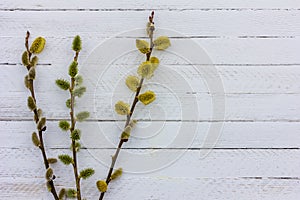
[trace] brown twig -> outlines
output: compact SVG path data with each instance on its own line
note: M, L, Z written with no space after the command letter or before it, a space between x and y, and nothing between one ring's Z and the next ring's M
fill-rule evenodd
M46 170L49 168L49 164L45 148L44 144L43 135L43 131L47 130L46 129L46 125L43 129L38 131L39 141L39 148L42 154L45 168ZM55 187L53 180L49 180L49 183L48 181L51 190L50 191L52 194L55 200L59 200ZM32 55L29 49L29 41L30 33L31 32L27 31L25 41L25 46L29 56L29 61ZM29 83L29 88L31 95L31 96L34 100L34 101L36 105L36 99L35 95L34 88L33 80L30 80ZM39 121L39 117L38 112L36 107L33 111L33 112L35 116L35 123L37 124ZM28 71L29 71L32 66L28 65L26 67ZM55 179L55 175L53 175L52 179Z
M115 153L112 157L112 160L111 165L106 178L106 182L107 186L109 184L111 180L111 176L113 172L113 170L119 154L125 141L125 139L120 138L120 140L117 148ZM124 128L125 128L129 125L130 121L135 109L136 105L139 102L138 97L140 93L142 86L143 86L144 78L141 78L140 81L138 88L137 88L135 96L130 109L130 113L127 115L127 119ZM150 50L146 55L146 61L149 61L151 56L154 44L153 43L153 33L154 29L150 29L149 37L150 41ZM154 20L154 12L153 10L151 14L149 17L149 22L152 24L150 25L154 25L153 18ZM105 193L106 192L101 192L99 199L99 200L103 200Z
M72 149L73 163L72 163L74 174L76 186L77 195L77 199L80 200L81 200L81 193L80 182L80 178L78 173L77 156L76 146L76 142L73 138L72 140ZM75 96L73 92L73 91L75 87L75 78L71 77L71 85L69 90L70 94L70 114L71 122L70 133L72 134L73 130L74 131L76 123L75 114L74 103L75 105ZM79 51L76 51L74 58L74 62L75 60L77 62L79 54Z

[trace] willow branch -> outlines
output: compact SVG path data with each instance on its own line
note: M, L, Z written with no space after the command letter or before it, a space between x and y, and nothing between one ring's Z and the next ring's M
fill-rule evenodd
M106 178L106 182L107 186L109 184L111 180L111 176L113 172L113 170L119 154L125 141L121 136L120 139L120 140L117 148L115 153L112 157L112 160L111 165ZM129 125L130 121L135 109L136 105L139 102L138 97L140 93L142 86L143 86L144 78L141 78L140 81L138 88L137 88L135 96L131 105L130 112L127 116L127 119L124 128L125 128ZM150 44L150 50L146 55L146 61L149 61L151 56L154 44L153 43L153 31L155 30L151 29L149 34ZM149 22L153 24L154 24L153 20L154 14L153 10L149 18ZM101 192L99 199L100 200L101 200L104 198L105 192Z
M45 168L46 170L49 168L49 164L45 148L44 143L43 137L43 133L46 129L46 127L41 130L38 131L39 143L39 148L42 154L43 159ZM49 180L50 191L52 194L55 200L59 200L54 183L55 182L51 179L52 180ZM29 83L29 88L31 95L31 96L34 100L34 101L36 105L36 100L34 88L34 80L30 80ZM29 50L29 43L28 41L30 36L30 32L28 30L27 32L25 42L26 52L27 50L29 57L29 61L30 59L32 54L31 53ZM39 121L39 117L38 112L36 107L34 110L33 108L33 112L35 116L35 123L37 124ZM27 67L26 65L27 70L29 71L32 66L28 65ZM55 180L55 175L53 175L53 180L54 178Z
M80 182L80 178L78 172L77 157L76 142L73 138L72 141L72 151L73 163L72 163L74 174L76 186L77 195L77 199L80 200L81 200L81 193ZM71 122L70 133L72 134L73 130L74 131L76 123L75 114L75 110L74 106L75 102L75 96L73 92L75 87L75 78L71 77L71 85L69 90L70 94L70 114ZM74 58L74 62L75 60L77 62L79 54L79 50L78 52L77 50Z

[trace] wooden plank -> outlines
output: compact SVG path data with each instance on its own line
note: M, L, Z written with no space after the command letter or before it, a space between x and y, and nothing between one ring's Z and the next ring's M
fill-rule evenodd
M0 42L4 48L0 53L0 92L0 199L53 199L45 187L44 171L39 150L32 147L29 133L35 129L31 114L26 108L27 93L23 85L23 77L26 70L20 66L20 56L24 47L24 32L29 29L34 36L44 35L48 41L45 51L40 57L42 65L38 67L38 78L36 86L39 106L43 107L49 120L45 136L49 157L69 152L69 136L57 129L58 119L68 117L68 112L63 103L68 95L58 90L53 83L57 76L64 76L72 56L70 46L73 35L80 34L83 39L84 48L80 56L81 72L85 75L88 91L85 97L77 102L78 108L91 111L92 119L78 125L83 131L82 141L84 148L79 153L80 168L93 166L97 172L90 180L82 181L84 194L89 199L97 199L99 194L95 187L96 180L105 177L124 119L114 115L112 107L117 99L132 99L121 78L143 60L134 52L112 59L113 63L102 78L99 74L107 65L94 58L90 62L98 64L89 69L86 60L94 48L106 39L121 32L143 27L151 10L156 9L157 35L165 34L159 27L173 29L183 34L171 33L172 46L166 54L156 54L163 62L157 74L145 88L150 88L157 92L157 101L145 109L139 105L139 114L134 117L142 120L133 131L131 140L125 144L116 166L124 167L124 176L110 186L106 199L194 199L291 200L298 199L300 195L300 151L298 134L300 127L299 81L300 72L299 47L300 3L293 0L253 0L249 2L234 0L227 2L216 0L207 1L201 0L178 1L172 2L168 0L141 2L135 0L118 2L88 0L84 2L76 0L70 3L56 0L51 1L14 1L2 0L0 4ZM59 187L74 187L72 169L59 163L53 166ZM211 63L206 59L195 59L188 62L173 53L185 51L184 46L189 46L191 53L209 54ZM143 30L121 34L119 40L129 44L128 50L134 50L134 38L146 36ZM221 80L225 93L225 107L220 103L213 111L213 97L223 103L222 95L210 87ZM216 133L208 132L209 128L220 125L225 123L216 145L214 139L204 142L206 138ZM187 44L190 38L199 45L199 51ZM217 65L216 70L212 70L212 63ZM225 117L221 118L223 107L225 111Z
M201 200L214 199L236 199L251 200L255 199L272 200L294 200L298 198L300 194L300 190L299 180L271 179L262 179L226 178L191 178L169 177L164 176L160 177L134 177L131 175L125 174L121 179L111 184L105 198L109 200L122 199L129 199L138 200L142 199L155 200L167 200L172 199L176 200L183 199L197 199ZM13 180L10 178L1 178L2 187L0 187L0 199L11 199L12 197L16 200L39 199L53 199L50 193L46 191L44 178L34 177L18 178ZM95 187L95 180L92 178L82 182L82 186L83 196L89 199L97 199L99 195ZM64 182L63 186L73 187L72 183L65 183L67 181L59 180ZM60 184L58 188L62 186Z
M179 178L126 178L125 177L112 184L106 196L106 199L173 199L208 199L213 197L217 199L227 198L229 199L233 197L238 196L246 200L251 200L253 197L257 199L276 200L284 199L289 200L297 199L299 195L299 185L297 180L247 180L236 178L228 178L224 179L212 178L197 179ZM53 198L47 193L43 187L44 180L40 178L30 178L26 179L22 179L19 183L14 183L9 180L3 180L5 187L0 190L1 192L0 197L5 199L14 195L14 199L40 199L41 197L44 199L49 199ZM98 197L94 184L89 181L83 183L84 195L88 199L94 199ZM124 189L127 192L119 192Z
M216 66L217 73L210 71L206 71L206 78L196 66L188 65L170 65L162 64L159 68L166 69L165 74L161 78L165 81L164 85L170 85L170 87L176 88L176 91L182 93L189 93L206 94L210 92L206 84L207 79L215 80L219 77L222 79L224 90L226 94L296 94L300 93L300 85L298 80L300 79L300 68L296 66ZM1 90L9 95L10 94L22 92L26 91L23 84L23 77L27 73L25 68L20 65L3 65L0 69L0 80L9 80L3 82L0 86ZM64 77L67 72L67 65L57 64L49 66L42 65L37 67L37 91L42 92L45 88L55 96L60 94L55 87L48 88L48 84L54 84L54 81L58 78ZM110 66L113 68L120 69L118 68L132 69L138 65L121 65L119 66ZM180 81L174 81L170 78L172 74L178 74L182 77ZM107 79L107 77L113 77L115 72L109 70L102 79ZM189 83L190 87L183 87L182 85L183 81ZM106 66L99 65L99 71L103 71ZM122 78L123 74L122 74L115 78L117 80ZM122 88L124 93L129 92L126 88ZM84 79L89 79L89 76L85 76ZM89 70L88 66L87 68L81 70ZM209 68L213 66L208 66Z
M177 55L171 54L179 52L179 48L186 48L187 52L193 50L187 47L187 44L196 44L198 49L203 49L210 58L211 63L219 65L282 65L300 64L300 59L298 55L300 44L300 38L229 38L194 38L192 39L188 38L171 38L172 47L169 49L171 53L166 55L155 52L159 56L163 64L209 64L204 60L197 61L193 60L187 61L182 59ZM40 35L46 36L47 44L43 53L39 55L40 63L53 66L62 65L67 66L71 60L73 52L70 49L72 38L75 34L80 34L83 41L83 49L79 58L81 63L86 60L93 50L99 45L108 40L97 36L100 34L104 34L108 37L112 36L108 33L104 33L108 30L97 30L101 31L95 34L88 32L77 32L72 35L67 37L61 36L54 36L57 34L48 34L44 31L37 31L30 29L32 33L32 39ZM7 63L16 64L21 62L20 58L24 48L24 38L25 30L18 31L18 35L11 37L0 37L0 43L6 46L5 51L0 52L0 64ZM114 39L115 43L122 42L128 44L127 52L117 61L121 64L137 64L138 57L139 55L137 51L130 52L130 50L135 50L135 38L133 35L132 38L124 38ZM70 34L64 30L59 31L66 36ZM97 64L102 64L100 59ZM102 49L101 46L97 48ZM201 34L199 31L197 34Z
M259 11L255 12L251 11L237 12L219 11L216 16L216 12L182 11L183 12L171 11L163 11L157 12L156 21L157 27L174 30L188 36L202 35L209 36L257 36L261 35L272 36L296 36L299 31L300 23L298 19L300 14L297 10L286 11ZM120 12L116 11L110 12L90 12L86 11L80 12L80 18L78 18L78 12L74 11L61 12L57 11L45 12L36 12L32 11L24 12L10 12L0 11L1 27L2 31L0 36L19 36L24 34L27 30L47 36L73 36L79 33L89 33L90 36L94 35L103 36L111 36L121 32L144 27L150 11L144 11L138 12L134 11ZM178 19L185 22L186 23L178 23ZM131 33L129 36L133 36Z
M125 173L131 174L138 177L143 175L149 177L180 177L191 178L216 177L220 178L235 177L279 177L296 178L300 176L299 168L300 166L300 149L250 149L246 150L234 149L217 149L211 150L204 158L199 150L189 150L161 149L157 150L151 149L123 149L120 153L116 167L122 167ZM40 151L36 148L19 148L15 149L9 148L0 148L2 162L0 164L1 169L0 173L1 177L16 177L20 178L33 177L44 177L44 168L41 159ZM99 178L103 178L111 161L111 156L115 150L111 149L81 149L78 155L79 163L79 169L87 167L93 167L96 171L95 177ZM52 166L55 172L58 176L58 182L61 178L67 181L73 180L73 176L67 175L72 173L72 167L65 166L60 162ZM48 149L47 153L51 157L66 153L70 154L72 152L68 149Z
M291 0L282 1L280 0L266 0L262 1L258 0L249 1L245 2L240 0L232 0L229 2L225 2L221 0L212 0L208 1L202 0L192 0L188 1L178 0L175 2L171 2L168 0L162 0L158 3L154 1L141 2L136 0L132 1L116 1L102 0L101 2L94 0L87 0L84 2L77 0L71 2L62 2L58 0L54 0L50 2L45 0L33 0L26 2L19 0L12 1L6 0L2 0L0 6L1 9L28 9L39 10L43 11L46 9L69 9L73 10L91 9L97 11L98 9L103 10L153 10L151 9L158 10L186 10L184 9L194 10L198 9L208 11L212 9L256 9L296 9L300 7L299 2Z
M216 121L299 121L300 117L300 104L299 102L300 94L225 94L225 97L217 95L205 94L168 93L160 92L159 87L151 87L157 94L157 100L149 106L145 107L139 103L136 109L141 111L134 113L134 118L141 120L170 120ZM116 115L114 111L114 103L120 100L131 102L131 93L106 93L98 90L95 95L94 91L86 92L85 96L77 102L79 108L78 111L86 110L91 112L91 119L96 120L123 120L124 118ZM13 93L1 93L0 96L2 100L0 103L1 113L1 119L7 120L18 119L31 119L31 114L28 110L26 103L28 92L22 91ZM68 97L67 93L59 90L46 92L44 88L39 88L36 93L38 97L38 105L46 112L46 116L50 119L67 118L69 112L65 106L65 102ZM175 102L171 104L168 102Z
M210 123L204 122L199 123L191 122L155 122L139 122L133 130L131 140L123 146L126 148L184 148L193 148L198 149L209 146L215 148L238 148L242 149L247 148L300 148L299 143L300 122L225 122L220 133L210 132L209 128L217 122ZM114 148L117 144L121 132L121 128L124 122L86 122L77 124L82 131L82 145L86 148ZM31 132L35 131L35 124L31 121L0 121L0 125L1 129L0 134L1 148L29 148L33 147L31 140ZM64 133L58 127L58 121L48 121L47 126L47 131L45 135L45 142L48 148L65 148L69 142L68 133ZM206 141L206 136L216 134L220 136L216 141Z

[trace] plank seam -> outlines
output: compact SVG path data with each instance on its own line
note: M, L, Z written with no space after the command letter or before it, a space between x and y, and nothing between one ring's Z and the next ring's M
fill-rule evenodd
M231 119L225 120L153 120L141 119L137 119L138 121L143 122L190 122L195 123L199 122L208 123L223 123L221 122L227 123L248 122L246 123L254 122L252 123L261 122L284 122L299 123L300 121L300 119L279 119L259 120L254 120L249 119L241 120L229 120ZM16 121L14 122L27 121L32 121L32 119L30 118L0 118L0 122L9 122ZM101 119L88 119L84 122L125 122L125 120L121 120ZM47 118L47 121L57 122L65 119L63 118Z
M205 12L212 11L299 11L300 9L300 8L180 8L182 9L174 8L165 8L167 9L159 8L150 9L134 8L128 8L124 9L120 8L114 9L116 8L107 9L109 8L78 8L74 9L70 8L47 8L41 9L43 8L1 8L0 11L10 12L15 11L24 11L22 12L31 11L39 12L52 11L56 11L63 12L68 11L87 12L100 12L98 11L107 12L122 12L131 11L140 12L156 10L157 11L201 11Z
M171 36L168 38L173 39L237 39L235 38L242 39L295 39L299 37L296 35L242 35L234 36L208 35L188 35L186 36ZM146 39L146 37L140 36L117 36L114 38L123 39L138 39L136 38L142 39ZM18 38L20 37L6 36L0 36L0 38ZM71 36L67 36L65 37L56 37L66 39L72 38ZM96 38L101 38L105 39L109 38L109 36L107 37L103 36L103 37L100 36ZM46 37L49 38L55 38L53 37Z
M259 66L263 67L274 66L300 66L300 63L269 63L271 64L263 63L252 64L242 63L217 63L213 64L207 63L208 64L203 63L199 64L195 63L191 64L178 64L181 66L181 65L188 66L192 66L196 65L201 66L222 66L247 66L251 67L252 66L256 67ZM23 64L19 63L15 63L3 62L4 63L0 63L1 66L6 66L4 65L11 66L20 66ZM38 66L52 66L52 64L50 63L39 63ZM177 64L167 64L170 66L174 66L179 65Z
M124 147L121 149L128 150L183 150L190 151L209 150L219 150L221 151L226 150L230 151L237 150L268 150L272 151L291 150L300 150L300 147L274 147L270 148L264 147L247 147L237 148L231 147L233 148L227 147L223 147L225 148L220 147L214 148L194 148L196 147L190 148L176 147L172 148L154 147ZM85 150L114 150L117 148L109 147L83 147L80 149ZM0 147L0 149L6 149L17 150L28 149L32 149L32 148L12 147ZM48 149L55 150L69 150L69 147L48 147Z

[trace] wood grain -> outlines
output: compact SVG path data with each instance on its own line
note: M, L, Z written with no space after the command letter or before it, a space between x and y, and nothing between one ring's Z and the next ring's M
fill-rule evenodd
M288 165L285 164L300 158L299 150L215 150L203 159L198 159L199 151L187 151L183 157L170 166L151 173L141 174L131 173L127 171L122 178L112 185L109 191L108 199L128 198L159 199L180 198L197 199L200 194L205 198L221 198L233 196L239 196L249 200L253 197L252 193L263 199L274 199L273 195L286 199L292 199L299 195L299 179L293 176L299 175L299 162ZM0 149L1 153L1 159L5 159L6 163L0 162L1 169L9 169L1 173L1 184L5 185L0 190L1 198L6 199L13 197L17 199L31 198L38 199L51 199L43 186L44 180L44 171L41 169L37 150L30 148L25 149ZM96 179L103 177L105 174L106 168L90 156L91 152L97 154L106 154L112 153L112 150L90 150L88 154L86 150L82 150L79 155L81 159L81 165L97 166L96 174L90 179L84 182L83 189L85 196L93 200L98 194L94 188ZM71 181L68 175L71 171L71 167L66 167L59 164L54 166L55 173L59 175L56 180L58 187L72 187ZM142 169L148 168L147 162L134 162L130 164L130 158L123 155L119 161L125 169L134 169L133 166ZM61 150L51 150L49 154L54 155L65 151ZM147 150L151 155L153 161L159 154L152 153L152 150ZM128 191L125 196L119 191ZM136 192L142 190L146 187L148 189L144 192ZM140 153L145 150L135 150ZM166 150L169 156L171 150ZM18 181L13 180L11 177L15 177ZM175 190L177 195L173 197ZM17 161L18 166L14 165ZM178 153L173 150L172 153ZM185 165L188 161L189 165Z
M134 199L161 200L176 199L174 200L185 199L197 199L201 200L212 199L229 199L238 200L240 197L244 200L260 199L269 200L293 200L299 198L299 180L276 179L262 178L215 178L190 178L168 177L164 176L155 178L151 177L133 177L125 174L123 178L112 184L106 198L109 200L122 199ZM52 198L43 186L44 184L44 178L18 178L18 183L10 178L2 178L0 182L4 185L0 189L0 197L5 200L13 198L17 200L30 199L50 199ZM95 185L90 181L84 183L83 186L84 196L88 199L94 199L98 197L98 194L95 190ZM72 188L72 185L62 181L62 185ZM121 191L127 191L122 193Z
M213 148L234 149L264 149L271 148L275 149L284 148L300 148L299 139L300 122L225 122L220 136ZM140 148L144 149L151 148L185 149L186 148L201 149L208 133L209 127L216 122L209 123L207 122L200 122L196 124L193 122L156 122L139 122L133 131L131 140L126 143L125 148ZM83 131L82 141L84 148L114 148L118 141L121 132L120 128L123 122L86 122L78 125ZM18 148L32 148L31 136L30 133L35 130L35 125L30 121L0 121L0 125L1 129L0 134L1 148L13 149ZM47 126L47 132L45 135L46 144L48 148L65 148L69 143L69 139L68 135L61 131L58 127L58 121L48 121ZM182 137L181 141L174 140L175 137ZM198 129L194 129L197 125Z
M201 150L169 149L124 149L120 154L116 167L122 167L126 173L136 176L159 177L163 176L192 178L199 177L216 177L220 178L233 177L287 177L292 178L299 177L300 157L300 149L249 149L245 150L233 149L214 149L205 157L201 157ZM40 161L40 154L35 147L30 148L17 148L13 149L1 148L1 159L5 159L6 162L0 162L1 169L6 169L1 177L17 177L21 178L40 177L44 177L44 170ZM104 177L111 160L110 155L115 151L112 149L81 149L79 156L79 168L88 167L95 167L97 172L93 179ZM71 166L64 166L60 162L52 166L56 173L67 181L71 181L74 177L67 174L72 172ZM71 153L68 147L65 149L48 149L48 153L50 157L65 153Z
M213 80L220 76L223 82L224 89L226 94L300 94L300 85L297 83L300 78L300 68L296 66L229 66L221 65L216 67L218 73L214 73L210 71L205 72L209 78ZM210 92L205 83L206 81L203 76L194 66L188 65L169 65L163 63L162 68L169 70L169 72L164 75L169 77L173 74L180 74L184 80L190 84L190 88L188 89L182 86L180 82L172 81L172 87L176 88L176 92L183 93L206 94ZM24 67L18 64L19 65L2 65L0 68L0 80L8 80L10 81L5 81L0 85L0 89L9 96L15 93L25 92L22 78L27 73ZM68 65L57 64L57 63L50 66L40 65L37 68L37 91L42 92L45 87L50 84L54 85L54 81L58 78L65 77ZM134 72L134 68L137 68L138 64L134 65L120 64L120 67L130 69ZM62 94L56 87L51 87L46 90L54 94ZM123 74L118 77L120 79L120 85L122 85ZM106 67L99 64L99 68ZM127 89L123 88L126 92L123 93L127 93ZM47 77L47 81L43 80ZM113 74L107 74L110 76ZM87 89L92 90L93 88Z
M208 38L192 38L188 36L185 38L171 38L172 46L172 51L176 52L178 48L192 41L205 51L211 59L211 62L216 65L235 66L256 66L260 67L273 66L300 66L300 59L298 55L297 50L300 45L300 40L298 37L292 38L238 38L234 37ZM47 44L44 52L39 56L41 65L50 65L56 68L67 67L72 57L70 49L72 38L76 33L72 33L70 37L52 35L47 36L47 30L38 31L28 28L32 33L34 38L40 35L46 36ZM22 31L18 31L18 36L4 37L0 37L0 43L6 46L5 51L0 51L0 65L8 64L12 65L20 64L20 57L24 48L24 35L27 29L22 29ZM107 33L101 38L97 32L93 35L84 32L80 34L83 40L83 50L79 59L81 63L85 61L93 50L93 49L113 35ZM188 63L174 55L168 54L167 56L159 55L163 64L177 65L188 64L209 64L203 61L196 63L192 61ZM137 59L137 51L123 57L118 64L130 64L134 65L138 64ZM114 39L121 41L127 40L129 45L127 50L135 50L135 42L136 36L129 38L124 38ZM65 30L61 30L65 35L69 34ZM97 63L102 64L101 61Z
M298 110L300 109L299 94L259 94L225 95L226 102L224 119L222 116L223 108L219 108L213 114L212 96L205 94L166 94L157 92L158 105L157 101L150 106L146 107L140 104L136 108L141 111L133 116L138 120L159 120L176 121L180 120L187 121L300 121L300 116ZM120 99L126 100L130 98L130 94L116 94L115 93L112 99L111 94L99 94L96 96L97 102L93 97L95 93L86 93L90 98L79 100L77 105L80 106L79 112L85 110L91 112L91 119L96 120L122 120L121 116L116 116L113 106ZM2 101L0 105L2 110L1 115L1 119L6 120L19 119L31 119L26 104L27 92L19 92L11 94L1 94L1 99L9 99L9 101ZM68 116L68 112L65 103L67 95L61 92L61 97L53 99L53 95L60 91L51 92L44 93L38 92L39 100L39 104L44 110L48 119L60 119ZM178 100L173 104L167 103L172 99ZM218 95L213 98L218 100ZM224 101L221 97L220 101ZM50 103L48 99L52 99Z
M187 9L188 10L196 10L198 9L206 11L224 9L235 10L254 9L260 9L264 10L271 9L296 9L300 6L298 2L291 0L282 1L280 0L266 0L262 1L258 0L254 0L246 2L239 0L232 0L229 2L225 2L221 0L212 0L208 1L204 0L192 0L186 1L182 0L178 0L175 2L171 2L168 0L162 0L158 3L159 2L151 1L141 2L137 0L115 1L103 0L100 2L96 0L86 0L83 4L80 0L75 0L72 2L63 2L58 0L54 0L50 2L45 0L33 0L26 2L20 0L16 0L12 2L8 0L3 0L0 5L2 9L12 10L17 9L26 9L44 11L44 9L61 9L62 11L71 10L76 10L91 9L91 11L106 10L115 10L120 11L124 10L151 11L152 9L157 10L179 10L179 11Z
M261 35L272 36L295 36L300 31L299 20L300 12L296 10L286 11L259 11L255 12L251 11L235 12L224 11L212 12L201 12L192 10L190 11L165 11L157 12L156 22L156 26L161 28L174 30L188 36L202 35L209 36L257 36ZM25 33L27 30L47 36L69 36L73 37L79 33L88 33L90 37L92 35L103 36L110 36L125 31L140 28L144 28L149 11L142 11L138 12L134 11L120 12L116 11L108 12L94 12L84 11L80 12L80 18L75 18L79 15L77 11L59 12L60 11L42 12L27 11L25 12L14 12L0 11L0 17L2 20L1 29L5 28L6 31L0 33L0 37L9 36L20 37L20 33ZM180 19L184 19L184 23L178 23ZM136 35L129 34L131 37Z
M299 31L300 3L293 0L265 0L241 1L205 0L173 1L167 0L142 2L134 0L119 1L95 0L65 2L56 0L50 1L1 0L0 5L0 42L3 47L0 56L0 199L52 199L45 186L44 172L39 153L31 144L30 134L35 128L25 102L28 95L23 86L23 78L26 72L19 62L24 46L24 34L29 29L34 37L41 35L46 37L47 43L45 51L40 56L40 64L37 69L38 77L36 84L38 105L42 107L48 119L45 137L48 155L53 156L69 151L69 136L58 129L57 124L60 119L67 117L68 112L64 105L67 95L54 86L55 79L66 75L67 67L72 59L71 42L73 37L78 34L83 38L83 50L80 56L81 72L85 72L88 57L96 46L121 32L144 27L149 11L156 10L157 35L165 34L165 29L177 30L180 34L170 34L172 45L169 52L174 52L191 41L207 53L211 61L201 60L189 62L171 54L156 54L162 61L155 78L147 86L157 93L157 101L147 109L139 105L140 112L134 117L140 120L132 134L132 139L127 143L116 165L124 167L125 172L121 179L110 185L106 199L145 199L149 200L186 199L221 200L225 199L294 200L300 198L300 145L299 131L300 127L300 83ZM77 102L78 110L89 110L92 115L89 121L79 124L83 132L82 140L83 148L80 152L80 167L94 167L97 173L90 179L82 183L86 199L96 199L99 195L95 187L96 180L104 177L124 120L113 113L112 106L117 99L130 99L130 93L123 84L125 73L136 68L142 59L133 51L115 59L98 84L95 79L100 77L97 70L85 77L88 91L85 97ZM213 110L212 98L224 101L221 94L215 94L206 84L219 78L223 81L225 102L225 117L213 117L213 113L222 114L222 108ZM73 187L72 180L69 175L71 169L59 163L53 166L58 187ZM121 34L114 40L127 41L129 50L135 50L134 39L145 37L144 30ZM205 141L206 137L210 135L209 128L217 124L223 124L223 129L217 141ZM108 66L95 59L88 62L95 62L101 71ZM208 143L213 143L212 148L206 148ZM217 73L211 70L215 66Z

